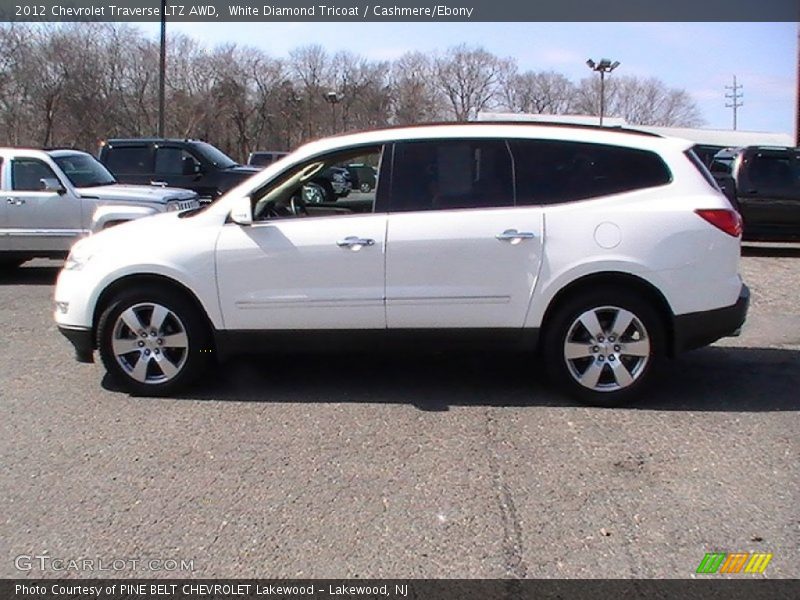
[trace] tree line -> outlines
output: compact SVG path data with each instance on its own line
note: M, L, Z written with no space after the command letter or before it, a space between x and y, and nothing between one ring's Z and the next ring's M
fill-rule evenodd
M537 113L598 115L600 79L592 74L576 82L555 71L521 71L514 59L497 56L479 46L459 45L433 55L412 51L393 61L374 60L349 52L330 53L318 45L305 45L292 50L287 58L276 58L256 48L231 43L212 47L186 35L173 33L168 36L166 84L166 135L173 137L205 138L239 160L255 149L289 150L306 141L328 134L386 126L436 121L465 121L486 110ZM71 146L94 152L104 138L151 136L157 131L159 44L136 27L111 23L43 24L0 23L0 146ZM699 110L687 92L667 87L661 80L614 74L605 80L606 116L625 118L631 124L693 127L703 123Z

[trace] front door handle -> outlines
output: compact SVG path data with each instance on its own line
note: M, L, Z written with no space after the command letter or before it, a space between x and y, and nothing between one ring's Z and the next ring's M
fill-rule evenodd
M513 244L519 243L523 239L531 239L535 237L535 234L532 232L517 231L516 229L508 229L503 232L495 236L497 240L504 241L509 241Z
M7 204L14 206L19 206L24 205L26 201L25 200L24 198L7 198Z
M341 240L337 241L337 246L350 249L356 251L361 249L361 247L368 246L372 246L375 244L375 240L367 238L362 238L355 236L349 236Z

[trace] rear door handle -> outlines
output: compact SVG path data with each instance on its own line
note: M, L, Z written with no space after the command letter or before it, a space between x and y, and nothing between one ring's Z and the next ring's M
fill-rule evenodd
M26 202L24 198L7 198L7 204L14 206L20 206L25 204Z
M507 229L500 234L496 235L496 239L503 241L509 241L513 243L518 243L523 239L530 239L535 238L535 234L532 232L518 231L515 229Z
M337 246L342 247L348 247L355 251L365 246L372 246L375 244L375 240L367 238L362 238L355 236L349 236L341 240L337 241Z

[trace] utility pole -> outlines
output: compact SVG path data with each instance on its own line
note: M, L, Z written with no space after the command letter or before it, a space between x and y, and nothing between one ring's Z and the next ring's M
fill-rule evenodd
M725 86L725 89L732 90L730 94L725 93L725 98L731 99L731 104L726 103L725 107L733 109L733 130L737 130L737 115L739 107L743 106L743 102L738 101L744 96L739 90L743 89L743 85L737 83L736 74L733 77L733 86Z

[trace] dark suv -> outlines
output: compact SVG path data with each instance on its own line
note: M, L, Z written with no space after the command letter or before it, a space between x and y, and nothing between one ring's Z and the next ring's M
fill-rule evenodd
M204 141L188 139L139 138L135 139L111 139L102 143L98 155L99 160L114 174L118 181L125 183L163 185L190 189L198 193L201 198L213 200L257 172L257 168L240 165L216 147Z
M731 188L744 224L743 239L748 240L779 241L800 240L800 149L788 147L751 146L743 148L723 150L716 155L711 165L712 173L719 183Z

